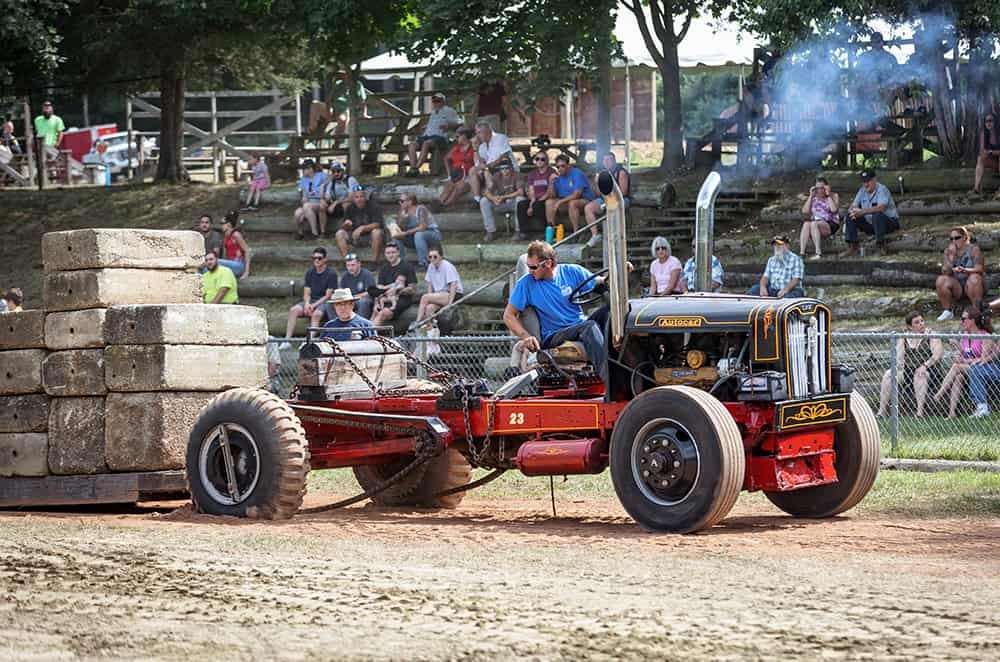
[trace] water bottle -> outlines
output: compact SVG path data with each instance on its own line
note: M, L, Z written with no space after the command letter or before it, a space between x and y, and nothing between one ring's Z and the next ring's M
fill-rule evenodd
M552 226L547 226L545 232L545 241L550 244L553 243L555 230Z
M563 241L565 235L564 224L557 224L555 231L555 238L557 243Z

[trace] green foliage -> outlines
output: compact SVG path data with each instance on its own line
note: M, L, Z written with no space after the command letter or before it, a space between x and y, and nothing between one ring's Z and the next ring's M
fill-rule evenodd
M436 72L461 85L474 87L484 81L505 80L528 101L548 96L571 86L578 75L593 75L600 49L619 48L610 41L618 3L608 0L586 3L570 0L526 0L513 4L503 0L426 0L414 4L414 20L410 45L405 49L412 57L431 60Z
M703 135L712 129L713 119L718 118L722 111L738 103L739 75L731 73L705 73L703 74L682 75L681 84L681 92L683 119L683 129L686 136ZM658 112L663 111L658 107ZM658 125L663 123L658 121Z
M29 2L22 0L0 0L0 88L2 96L12 96L18 93L20 88L38 82L37 77L51 75L65 58L59 49L61 37L55 25L58 18L69 11L70 2L59 0L36 0Z

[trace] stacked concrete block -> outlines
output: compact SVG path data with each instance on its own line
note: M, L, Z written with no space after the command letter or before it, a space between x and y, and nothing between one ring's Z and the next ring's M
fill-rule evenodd
M266 342L266 313L261 309L242 306L150 305L118 306L109 308L105 324L107 347L104 355L105 383L109 391L106 408L106 456L109 468L114 471L149 471L182 467L190 429L200 409L218 392L235 386L264 386L267 381ZM143 429L141 437L134 434L135 428Z
M46 357L44 337L44 313L40 311L24 311L0 314L0 476L41 476L47 474L48 430L49 397L43 393L42 364Z

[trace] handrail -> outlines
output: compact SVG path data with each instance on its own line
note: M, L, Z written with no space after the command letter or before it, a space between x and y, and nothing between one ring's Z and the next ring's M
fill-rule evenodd
M446 311L471 300L477 294L483 291L492 285L506 278L517 270L516 265L506 271L483 284L479 287L469 293L463 293L463 298L453 302L443 307L433 314L422 320L417 320L411 324L411 328L416 328L436 318ZM568 235L561 241L553 245L553 248L557 248L583 232L602 223L606 219L606 215L597 219L592 223L586 225Z

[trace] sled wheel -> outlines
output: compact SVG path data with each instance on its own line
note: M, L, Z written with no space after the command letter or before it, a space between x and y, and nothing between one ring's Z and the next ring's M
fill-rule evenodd
M259 389L237 388L217 395L201 410L190 433L186 456L187 479L193 503L197 511L209 514L266 519L290 518L300 508L306 489L306 480L309 469L309 453L304 431L298 418L286 402L275 395Z
M733 418L721 402L705 392L686 386L659 387L643 392L626 406L615 424L611 439L610 461L613 484L623 507L638 524L647 530L680 533L694 532L710 527L724 517L735 503L744 481L745 457L740 432Z
M468 483L471 477L471 467L463 455L454 448L447 448L442 454L417 467L400 482L377 494L371 499L377 504L383 506L404 506L454 509L459 505L464 496L465 492L439 497L433 497L436 493ZM412 461L412 456L408 456L399 461L385 464L358 466L354 468L354 474L361 488L366 491L373 488L385 480L390 478Z
M796 517L821 518L833 516L848 510L860 502L873 485L879 469L880 455L880 436L876 420L869 405L861 395L854 391L850 397L851 418L837 427L835 432L834 449L836 454L835 467L839 482L787 492L765 492L768 499L781 510Z

